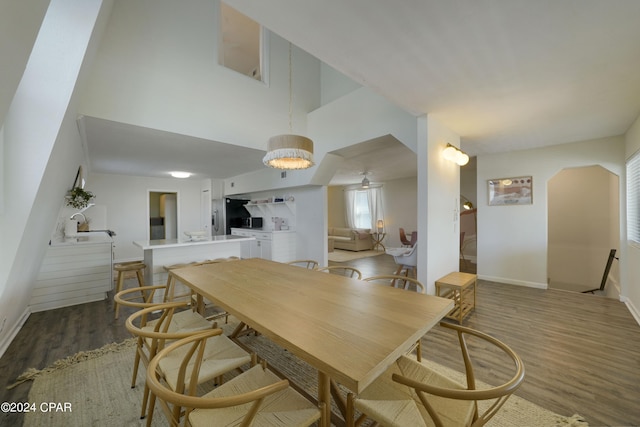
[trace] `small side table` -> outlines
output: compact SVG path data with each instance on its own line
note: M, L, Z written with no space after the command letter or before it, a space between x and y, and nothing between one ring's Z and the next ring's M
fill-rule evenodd
M373 243L373 250L377 250L378 247L382 247L383 252L384 251L386 250L385 246L381 243L384 238L385 238L386 234L387 233L381 232L383 233L376 232L372 232L374 233L370 233L372 237Z
M452 319L456 320L461 324L465 316L476 307L477 274L473 274L458 272L453 272L439 279L435 283L435 292L436 296L452 299L454 302L454 308L450 311L446 317Z

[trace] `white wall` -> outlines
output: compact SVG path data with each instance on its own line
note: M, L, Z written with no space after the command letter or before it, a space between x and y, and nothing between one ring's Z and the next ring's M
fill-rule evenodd
M433 294L435 290L435 281L446 274L459 270L459 201L460 167L456 164L443 158L442 152L449 143L460 148L460 137L442 124L434 116L429 115L418 118L418 216L417 220L418 236L418 278L427 288L428 293Z
M11 185L5 187L6 204L4 214L0 218L0 300L0 325L6 320L6 326L0 333L0 355L26 315L28 301L65 193L70 189L82 158L80 139L75 123L77 95L93 45L92 35L99 39L100 28L109 12L110 3L97 0L53 0L45 17L26 69L6 117L4 125L4 173Z
M96 194L95 203L106 207L107 228L116 232L114 239L114 261L121 261L142 259L143 251L131 242L141 240L148 240L149 218L148 203L150 191L178 192L178 235L182 236L184 231L201 230L201 181L189 179L157 178L104 174L91 174L88 178L86 188Z
M548 240L548 269L549 287L579 289L585 290L599 287L610 248L619 250L620 237L619 216L619 178L600 166L585 167L564 169L550 179L548 187L548 217L549 221ZM614 283L609 284L606 288L618 287L615 295L619 294L618 263L612 266L610 274Z
M2 75L0 79L0 128L4 121L5 117L21 79L45 14L51 0L23 0L19 1L0 1L0 58L2 58Z
M321 105L325 105L361 87L361 86L353 80L345 76L333 68L326 64L322 63L321 68Z
M417 221L418 213L418 201L417 197L418 191L416 177L385 181L382 188L383 205L385 216L385 231L387 234L383 243L386 247L398 247L402 246L399 235L399 228L403 227L409 239L410 233L418 229Z
M622 137L614 137L589 141L565 144L544 148L478 156L477 162L478 178L478 275L484 279L513 284L547 288L547 184L549 179L564 168L599 165L619 176L623 177L624 141ZM529 175L533 177L533 204L517 206L488 206L487 179ZM621 180L621 193L625 187Z
M288 42L273 33L269 38L269 82L263 83L218 65L217 61L218 35L216 26L219 0L194 0L178 2L171 0L116 1L84 98L80 112L85 115L264 150L270 136L289 132L289 89ZM294 46L292 55L293 111L293 131L304 135L306 131L306 114L320 106L320 61Z

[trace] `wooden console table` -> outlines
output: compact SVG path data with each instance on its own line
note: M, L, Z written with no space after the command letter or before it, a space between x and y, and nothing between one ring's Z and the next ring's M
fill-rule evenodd
M473 274L458 272L453 272L439 279L435 283L435 295L454 300L454 308L450 311L446 317L456 320L461 324L463 319L471 310L475 309L476 301L477 275Z
M372 232L374 233L370 233L372 237L373 245L372 249L376 251L378 247L382 247L382 250L385 251L386 249L382 242L386 235L386 233L382 232Z

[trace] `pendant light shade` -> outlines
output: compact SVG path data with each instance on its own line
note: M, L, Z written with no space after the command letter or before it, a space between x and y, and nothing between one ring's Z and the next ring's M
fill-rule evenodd
M362 188L369 188L370 184L370 182L366 176L366 174L362 182Z
M284 134L271 137L268 142L268 149L267 153L263 159L263 163L270 167L280 169L305 169L314 165L313 156L313 144L312 140L304 136L289 134Z
M302 169L308 168L314 165L313 156L313 143L311 139L303 136L292 134L293 87L292 70L292 46L289 42L289 134L284 134L271 137L268 142L267 153L263 159L263 163L272 168L289 170Z

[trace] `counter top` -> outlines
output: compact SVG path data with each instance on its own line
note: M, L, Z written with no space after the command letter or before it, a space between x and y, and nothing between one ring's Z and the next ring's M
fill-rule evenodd
M91 244L112 243L113 239L107 233L103 232L80 232L77 236L73 237L67 237L57 236L53 238L50 242L50 246L67 246L76 245Z
M231 230L247 231L252 232L274 233L294 233L295 231L294 229L282 230L278 230L263 228L248 228L236 227L232 227Z
M222 244L233 241L234 242L240 241L255 240L253 237L249 237L229 235L221 235L217 236L214 236L203 239L194 240L184 239L168 239L156 240L134 241L133 244L145 250L152 249L157 249L175 247L180 247L200 245L218 244Z

